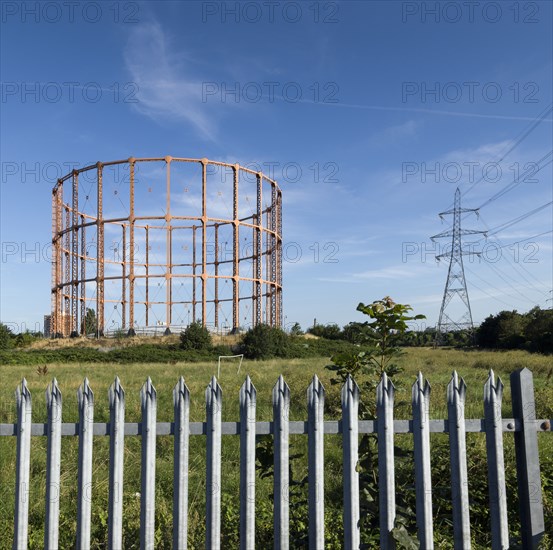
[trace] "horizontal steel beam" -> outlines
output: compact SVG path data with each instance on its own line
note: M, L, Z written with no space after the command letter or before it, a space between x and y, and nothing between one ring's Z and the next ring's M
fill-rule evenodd
M465 432L480 433L485 432L485 419L465 419ZM394 420L394 433L400 434L413 433L413 420ZM429 432L434 433L449 433L447 420L429 420ZM289 421L290 434L303 435L307 434L307 421ZM324 434L342 434L342 421L324 421ZM240 435L240 422L222 422L222 435ZM273 435L273 422L265 421L256 422L256 435ZM359 423L359 434L377 433L377 422L371 420L361 421ZM521 430L519 419L502 419L503 432L517 432ZM157 422L157 435L174 435L174 422ZM61 426L62 436L78 436L79 423L63 423ZM536 432L551 432L552 419L538 419L533 424ZM207 435L206 422L190 422L190 435ZM93 423L93 435L106 436L110 435L110 423ZM31 436L46 436L48 432L48 423L32 423ZM125 436L131 436L142 435L141 423L125 423ZM17 424L0 424L0 436L17 436Z

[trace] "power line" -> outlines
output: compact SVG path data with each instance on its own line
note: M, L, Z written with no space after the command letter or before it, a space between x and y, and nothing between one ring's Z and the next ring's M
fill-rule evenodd
M491 232L487 233L488 237L496 234L535 214L553 204L553 200L547 203L514 219L504 223L494 228Z
M538 169L534 170L528 169L524 175L518 178L516 176L511 183L507 184L504 188L499 191L486 201L479 207L480 209L492 202L496 200L522 183L527 175L532 175L536 174L552 162L553 162L553 159L549 161L542 166L539 165L548 157L553 156L553 151L551 151L545 155L537 162L532 164L538 165Z
M510 243L505 244L500 246L500 248L503 248L517 244L528 241L529 240L537 238L547 234L553 233L553 230L549 230L539 234L517 241Z
M527 301L533 304L537 303L534 300L525 295L513 286L504 276L508 276L509 274L500 272L493 263L487 262L500 278ZM529 271L522 265L516 262L513 264L507 255L505 259L513 268L516 265L534 278L534 279L541 288L542 283ZM526 277L520 270L518 273L533 290L541 295L544 291L540 288L537 288L535 284ZM492 238L499 243L498 248L503 248L507 245L502 246L499 238L495 236ZM509 277L514 283L517 283L516 279ZM487 227L486 222L482 219L483 224ZM477 244L481 239L471 244ZM468 270L472 273L478 277L472 270ZM485 282L480 276L479 278L484 282ZM500 258L504 258L502 254ZM515 297L511 295L511 297Z
M525 139L545 118L549 113L553 111L553 102L525 129L519 134L512 145L507 148L502 154L501 152L501 157L495 162L497 163L501 162ZM474 187L484 179L484 173L480 178L480 179L471 185L462 195L462 197L469 193Z
M524 181L525 178L529 175L534 175L540 172L544 168L553 162L553 159L549 161L541 166L539 165L543 160L552 155L553 155L553 151L551 151L543 156L538 162L530 163L534 166L538 165L537 169L533 170L529 169L519 178L515 177L512 182L506 185L503 189L499 191L493 196L482 204L477 210L482 208L505 194ZM462 220L466 219L467 216L463 216Z
M510 304L499 298L491 294L474 283L474 281L471 281L471 286L472 286L479 290L491 298L496 300L506 305L511 308L513 304ZM468 268L467 269L471 274L476 276L485 283L490 286L493 286L488 284L484 279Z
M498 276L512 288L515 292L521 296L526 300L530 302L534 303L536 302L524 294L512 285L504 276L501 272L494 264L490 263L490 266Z
M535 281L540 285L542 284L537 278L520 263L511 264L510 259L506 256L508 264L509 262L514 269L514 265L517 265L520 269L524 271L529 275L534 278ZM526 282L535 289L536 289L533 283L521 272L519 273ZM501 248L501 240L495 234L492 238L497 242L499 247ZM485 220L481 216L481 220L488 230L489 228Z

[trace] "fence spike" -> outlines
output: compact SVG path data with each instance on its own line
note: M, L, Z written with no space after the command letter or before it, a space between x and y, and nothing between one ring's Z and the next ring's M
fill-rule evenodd
M273 404L274 448L274 550L288 550L289 546L289 424L290 390L282 375L280 375L273 388L272 394Z
M122 519L124 451L125 407L125 393L117 376L108 391L110 407L110 463L109 486L108 523L108 550L120 550L122 546Z
M248 375L239 392L240 416L240 548L244 550L253 550L255 546L255 456L256 434L256 389Z
M324 550L324 524L324 412L325 390L316 374L312 381L307 390L308 412L308 481L309 519L309 548L315 550Z
M429 427L429 410L431 387L420 371L412 387L412 403L414 450L415 483L416 491L416 511L419 543L421 548L430 550L434 549L433 534L431 464Z
M377 422L378 444L379 492L380 524L380 548L385 549L395 549L395 542L392 536L392 531L395 526L396 509L395 500L394 438L393 412L395 387L384 371L377 387Z
M91 519L92 481L93 435L94 399L94 395L89 385L89 381L86 377L77 391L77 395L79 414L79 428L78 435L79 439L78 464L78 485L77 508L77 549L82 550L90 549Z
M45 549L57 550L59 542L59 512L60 488L61 442L62 396L56 378L54 377L52 381L48 386L45 393L48 419L47 440L46 490L45 503L45 521L44 544Z
M173 517L173 547L181 550L186 550L187 546L188 520L188 474L189 452L189 436L190 432L189 425L190 393L181 375L173 391L174 419L174 478Z
M89 381L87 377L85 377L82 383L77 390L77 397L79 410L83 406L87 407L88 401L93 401L93 392L89 384Z
M17 437L15 505L14 530L14 540L13 549L18 550L27 549L28 539L28 518L29 496L30 459L31 441L32 409L32 398L25 378L23 378L21 384L17 386L15 394L17 407Z
M214 375L206 390L206 418L207 430L206 453L207 457L206 464L206 550L220 550L221 514L221 443L222 395L222 390Z
M349 374L341 390L342 418L343 451L344 493L344 548L348 550L358 549L360 544L360 529L359 474L357 470L358 456L358 421L359 387Z
M154 550L155 540L155 483L156 461L156 428L157 406L157 393L149 376L141 389L142 434L141 465L141 524L140 528L141 540L141 550Z
M450 446L453 519L454 545L456 549L467 549L471 548L467 463L466 458L466 448L465 409L466 387L465 381L454 371L447 388L448 423Z
M124 399L124 391L120 383L120 379L116 376L113 382L108 391L109 402L110 406L114 406L116 400Z
M496 382L493 370L490 370L488 378L484 385L484 405L489 491L492 543L492 550L502 550L509 547L509 541L504 463L502 416L501 408L503 391L503 384L500 377Z

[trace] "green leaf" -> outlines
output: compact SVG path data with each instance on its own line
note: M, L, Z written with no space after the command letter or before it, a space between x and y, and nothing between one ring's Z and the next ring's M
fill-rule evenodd
M418 550L419 546L417 539L410 535L407 531L404 525L394 528L391 533L393 538L398 544L402 549L409 550Z

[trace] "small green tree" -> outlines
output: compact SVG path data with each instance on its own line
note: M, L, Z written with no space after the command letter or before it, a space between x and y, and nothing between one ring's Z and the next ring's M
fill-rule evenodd
M363 397L359 405L359 418L364 419L376 419L376 404L375 391L384 372L391 379L403 370L395 362L403 353L397 344L398 339L405 334L408 328L407 321L425 319L424 315L409 316L411 305L397 304L388 296L367 305L360 303L356 309L373 320L367 323L359 338L367 347L356 353L348 353L332 356L333 364L325 367L336 374L331 379L331 384L343 384L349 375L355 378ZM362 510L362 530L370 540L362 541L371 544L378 544L378 537L372 533L378 533L378 464L377 441L375 434L365 434L360 439L358 468L363 489L360 494L360 502ZM402 548L418 548L417 540L409 532L415 522L415 514L404 497L408 488L398 486L396 523L391 535ZM405 467L405 454L397 448L398 469Z
M371 332L373 330L368 326L368 322L361 323L359 322L351 322L343 327L342 331L342 335L343 339L355 344L359 344L365 342L367 337L367 333Z
M525 341L524 333L527 322L526 316L520 314L515 310L511 311L502 311L495 315L491 315L486 318L479 327L477 331L477 342L480 347L493 348L501 348L505 349L522 347Z
M301 329L301 325L297 322L291 327L290 331L290 335L295 336L300 336L304 334L303 330Z
M9 327L1 323L0 324L0 349L10 349L13 345L13 334Z
M95 310L90 308L86 309L85 321L83 326L81 326L81 334L96 334L97 328L97 319Z
M204 350L212 348L212 338L209 330L198 321L194 321L180 334L180 345L183 350Z
M403 353L396 344L399 337L403 336L408 329L407 321L425 319L424 315L407 315L412 309L410 305L397 304L388 296L369 305L359 303L357 310L370 317L372 321L365 324L365 330L357 335L358 342L366 345L367 349L356 353L349 353L332 356L333 365L326 367L335 372L338 377L333 379L334 383L344 383L348 375L355 376L369 376L371 390L375 388L384 372L389 378L402 371L395 362Z
M258 324L247 332L243 338L240 347L241 352L246 357L252 359L266 359L276 357L286 357L289 352L289 339L287 334L279 328L269 326L265 324Z
M535 307L526 314L527 320L527 324L525 328L525 337L528 343L528 346L531 351L538 351L542 353L553 353L553 309L543 310L538 307Z
M33 342L42 337L41 333L37 333L26 330L26 331L15 336L14 340L16 348L24 348L30 346Z

